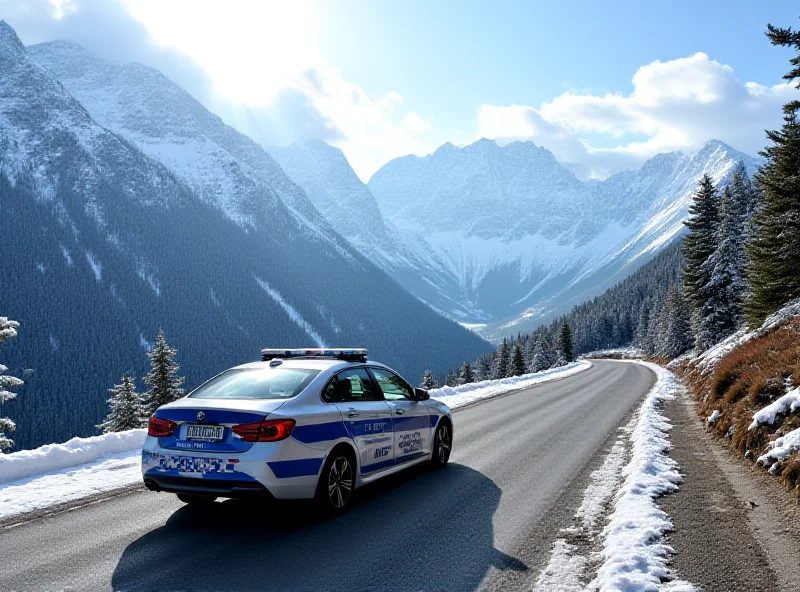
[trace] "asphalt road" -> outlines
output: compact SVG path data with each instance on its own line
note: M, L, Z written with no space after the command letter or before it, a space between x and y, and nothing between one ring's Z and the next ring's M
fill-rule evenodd
M313 520L305 504L293 503L264 508L229 500L205 511L187 508L171 495L137 491L0 531L0 590L299 590L328 591L529 589L539 569L547 560L559 527L566 525L580 501L587 473L597 463L622 422L654 382L654 374L641 365L597 360L594 367L578 375L475 405L456 413L454 450L450 465L440 472L417 468L362 489L354 508L343 517L326 523Z

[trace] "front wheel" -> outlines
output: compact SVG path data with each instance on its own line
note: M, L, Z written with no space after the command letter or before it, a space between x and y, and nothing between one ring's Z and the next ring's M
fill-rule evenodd
M176 494L179 500L187 504L194 506L200 506L209 505L215 502L216 497L198 495L184 494Z
M355 486L355 465L351 456L342 449L333 451L326 462L321 473L314 501L318 513L325 517L335 517L347 511L350 507Z
M434 468L442 468L448 463L452 446L452 432L450 426L447 422L442 421L437 428L434 440L431 463Z

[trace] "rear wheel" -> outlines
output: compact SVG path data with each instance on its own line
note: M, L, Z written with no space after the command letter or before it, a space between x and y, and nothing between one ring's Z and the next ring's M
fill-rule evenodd
M342 447L334 450L329 457L322 470L314 500L318 513L325 517L333 517L345 513L350 507L355 487L355 464L351 453Z
M198 495L184 494L176 494L179 500L185 503L190 505L197 506L209 505L215 502L216 497Z
M433 445L433 449L431 463L434 468L442 468L448 463L452 446L452 431L449 423L445 421L441 421L437 427Z

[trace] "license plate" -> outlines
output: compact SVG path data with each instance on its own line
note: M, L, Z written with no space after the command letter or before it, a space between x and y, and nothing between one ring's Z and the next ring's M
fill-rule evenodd
M188 425L187 439L196 440L205 440L218 441L223 440L224 426L194 425Z

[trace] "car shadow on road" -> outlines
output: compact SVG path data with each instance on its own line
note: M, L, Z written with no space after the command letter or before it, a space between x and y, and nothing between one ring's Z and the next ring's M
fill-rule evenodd
M362 591L405 590L476 590L489 569L526 571L525 564L494 549L492 520L502 493L492 480L465 465L451 464L443 470L433 471L419 466L361 489L353 508L346 515L330 521L317 521L306 502L259 504L229 500L206 509L184 507L176 511L163 526L144 535L126 547L111 579L114 590L337 590Z

